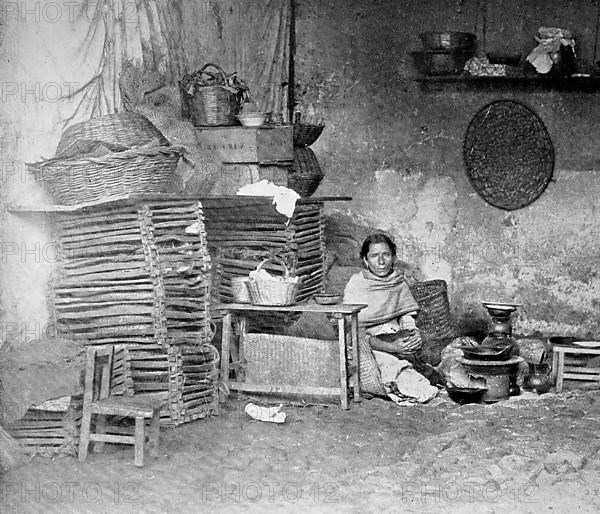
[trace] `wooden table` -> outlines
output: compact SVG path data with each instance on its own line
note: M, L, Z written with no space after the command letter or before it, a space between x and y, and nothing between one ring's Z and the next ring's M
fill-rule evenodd
M553 348L553 357L552 372L556 380L556 393L562 392L564 379L594 381L600 382L600 368L590 368L583 366L570 365L565 370L565 355L600 355L600 348L591 348L555 345Z
M355 403L360 401L359 353L358 348L358 313L367 306L363 304L357 305L340 304L332 305L321 305L310 303L285 306L266 306L234 303L218 304L217 309L224 311L222 337L221 362L221 375L223 383L230 389L251 392L318 395L326 396L331 395L339 396L342 408L348 409L348 363L346 345L346 325L350 325L351 347L356 366L353 384L353 395ZM308 387L301 384L296 385L256 384L229 380L229 360L233 346L233 336L232 323L234 315L243 319L246 314L251 312L258 313L300 313L305 312L331 315L337 319L338 325L340 387Z

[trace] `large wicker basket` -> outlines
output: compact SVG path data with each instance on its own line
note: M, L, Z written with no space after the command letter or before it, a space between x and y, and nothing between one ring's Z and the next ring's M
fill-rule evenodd
M257 267L256 272L260 271L269 261L279 261L283 268L284 274L281 280L268 280L256 279L251 276L247 283L247 285L253 305L266 305L277 306L294 305L297 291L300 280L296 280L290 276L289 270L284 261L274 258L264 259Z
M194 126L227 126L237 124L236 116L239 112L241 107L241 100L226 84L226 76L223 70L217 64L207 63L198 73L204 73L214 76L206 68L215 67L222 83L211 85L205 85L195 84L192 95L180 85L180 91L182 103L182 116L187 119L188 115Z
M169 146L159 147L138 147L119 152L111 152L100 157L78 156L63 158L58 157L42 162L28 165L29 170L33 172L35 178L54 198L59 204L70 205L106 199L134 193L166 193L171 185L172 176L183 153L183 149Z
M435 338L454 338L456 334L455 324L451 315L447 291L447 283L443 280L431 280L429 281L413 283L410 287L412 293L420 308L419 312L416 319L416 323L421 332L423 337L428 339Z
M148 145L157 146L166 146L170 144L166 137L147 118L140 114L131 112L123 112L98 117L69 126L63 132L56 151L56 156L62 153L70 146L80 140L95 141L100 141L117 144L128 147L132 147Z
M421 332L423 341L422 356L426 362L435 365L439 363L441 352L456 335L456 327L451 312L447 292L447 283L443 280L432 280L421 282L417 282L410 285L411 291L420 308L416 321L417 326Z

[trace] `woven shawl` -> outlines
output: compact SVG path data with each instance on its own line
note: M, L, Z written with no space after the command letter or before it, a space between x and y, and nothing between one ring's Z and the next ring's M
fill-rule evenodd
M367 270L363 270L352 276L348 282L344 291L343 304L365 304L369 305L358 314L359 326L366 328L381 324L408 313L419 310L419 306L413 297L409 288L402 274L396 271L384 278L377 277Z

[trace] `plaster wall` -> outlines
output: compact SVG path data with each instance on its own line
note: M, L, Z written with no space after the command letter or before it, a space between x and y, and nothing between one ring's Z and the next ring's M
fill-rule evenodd
M419 33L426 30L466 30L477 33L480 52L495 50L527 54L536 44L532 37L539 26L556 26L574 31L580 68L592 70L594 59L596 8L592 2L532 2L420 1L296 0L296 54L295 75L298 111L325 118L326 130L312 147L326 175L316 195L352 195L353 202L328 204L328 214L341 239L331 238L331 250L349 262L356 245L339 244L344 232L382 229L391 232L399 246L400 258L412 266L414 275L424 279L441 278L448 281L451 305L464 330L486 318L480 300L513 301L523 304L515 319L515 328L521 333L596 335L600 332L598 266L600 258L598 199L600 192L598 145L600 110L597 93L511 90L459 91L448 88L426 94L413 79L417 75L409 51L420 49ZM539 199L523 209L509 212L498 209L482 200L468 182L462 156L463 136L472 117L483 105L500 98L518 100L533 109L547 125L557 155L553 180Z

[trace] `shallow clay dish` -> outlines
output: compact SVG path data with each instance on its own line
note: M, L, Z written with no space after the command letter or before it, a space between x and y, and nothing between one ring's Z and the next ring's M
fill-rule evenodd
M341 302L342 298L342 294L324 293L319 294L315 294L314 297L315 302L322 305L333 305Z

